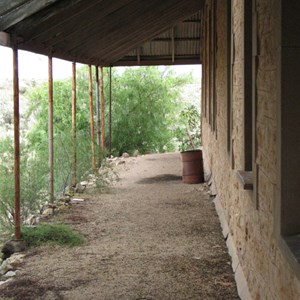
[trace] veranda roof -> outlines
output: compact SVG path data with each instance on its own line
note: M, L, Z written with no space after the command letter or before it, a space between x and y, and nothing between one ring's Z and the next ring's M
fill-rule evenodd
M188 64L197 64L201 63L200 57L201 53L201 34L202 30L201 11L204 0L88 0L1 0L0 5L0 45L9 46L16 44L18 48L71 61L102 66L135 65Z

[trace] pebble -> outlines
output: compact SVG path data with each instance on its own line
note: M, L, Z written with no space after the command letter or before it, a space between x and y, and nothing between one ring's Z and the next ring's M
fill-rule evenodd
M140 154L139 150L135 150L132 155L134 157L138 157Z
M72 204L81 203L85 201L84 199L80 198L73 198L73 200L72 198L70 203Z
M125 151L122 155L123 158L129 158L131 156L126 152Z
M3 262L0 267L0 275L3 275L10 271L15 267L13 266L22 262L24 257L25 257L25 254L21 254L17 253L10 256L10 257L3 261Z
M14 279L10 278L4 281L0 281L0 286L9 282L13 280Z
M5 277L12 277L16 276L16 272L14 271L8 271L7 273L2 276Z
M47 217L53 215L53 209L51 208L47 208L43 211L42 215L43 217Z

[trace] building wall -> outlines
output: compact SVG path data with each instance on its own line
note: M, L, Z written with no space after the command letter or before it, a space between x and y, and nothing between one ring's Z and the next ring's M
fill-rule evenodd
M217 196L228 231L252 299L300 299L300 281L278 244L274 229L279 219L276 215L275 206L278 177L278 141L277 136L279 119L278 112L280 94L277 87L280 69L280 51L278 51L280 42L278 32L280 28L280 0L256 0L257 24L257 50L255 80L254 79L256 113L254 113L253 126L254 133L253 148L254 190L244 190L236 171L244 169L245 153L244 142L244 37L244 12L244 0L232 0L232 15L233 51L232 55L228 55L229 44L229 36L227 30L227 0L216 0L215 37L215 61L213 65L215 69L215 99L217 108L215 117L216 125L213 129L208 111L203 111L202 124L202 131L204 166L207 175L211 175L217 191ZM204 51L203 68L205 75L210 67L208 61L209 51ZM203 107L209 107L208 103L212 100L208 92L203 92ZM230 83L228 72L231 63L228 57L232 57L232 82ZM206 78L203 83L203 91L210 81ZM205 43L209 43L207 31L205 31ZM241 296L247 298L246 294L240 289ZM232 98L228 91L232 84ZM204 19L208 22L208 10ZM208 5L213 1L205 1ZM229 146L227 139L230 135ZM234 264L235 270L238 264Z

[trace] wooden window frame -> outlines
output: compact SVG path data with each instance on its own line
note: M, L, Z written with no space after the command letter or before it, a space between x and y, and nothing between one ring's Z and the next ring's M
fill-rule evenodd
M217 0L210 0L206 2L204 10L205 22L204 20L203 33L205 40L203 50L203 61L204 69L203 67L202 96L203 102L202 106L203 110L203 114L211 128L211 130L215 132L216 130L217 103L216 98L216 78L215 80L216 72L215 73L216 65L216 10Z
M227 3L227 151L230 157L231 157L232 147L231 138L232 140L232 91L233 85L232 79L233 65L233 44L232 21L232 0L228 0Z

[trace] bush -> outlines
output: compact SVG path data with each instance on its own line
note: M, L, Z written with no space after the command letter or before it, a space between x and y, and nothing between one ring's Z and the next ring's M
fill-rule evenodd
M36 227L23 227L21 235L23 240L26 242L29 247L34 247L39 246L43 244L49 244L53 245L55 244L65 246L72 246L70 247L82 245L84 241L83 238L80 234L73 231L71 229L69 226L62 224L53 225L51 224L42 224Z
M21 175L20 173L21 187L21 210L22 218L25 219L32 213L38 212L40 208L40 204L44 199L47 191L45 187L47 174L47 167L43 169L43 164L33 159L33 155L29 155L24 149L24 142L21 145L21 163L20 167ZM13 155L14 151L12 138L8 137L4 139L0 139L0 216L0 229L8 229L13 225L14 203L14 170L13 161L14 163Z
M192 77L185 75L177 76L168 68L161 70L157 67L140 67L138 68L128 68L121 74L114 72L112 78L113 89L112 94L112 151L114 156L120 155L124 152L132 153L134 150L138 149L140 153L148 153L172 151L176 150L173 140L175 136L174 127L181 109L185 101L182 96L182 89L188 83L192 82ZM105 91L107 102L109 98L108 88ZM108 120L108 111L106 111L106 120ZM107 131L106 136L109 136Z
M184 100L181 95L182 88L192 80L192 76L177 76L168 68L162 70L157 67L142 67L138 68L128 68L122 74L113 68L112 115L112 150L114 156L127 152L131 153L137 149L142 153L172 151L177 150L176 143L176 135L181 110L184 106ZM21 211L22 221L26 220L32 214L37 214L40 210L49 200L48 184L49 178L48 153L48 87L45 83L28 89L25 95L29 102L29 106L26 114L21 120L23 131L21 137ZM65 189L71 182L73 150L71 110L72 106L72 92L70 79L54 81L54 184L55 196L64 193ZM86 179L88 174L94 174L97 187L102 188L107 182L107 177L116 178L115 174L109 170L102 170L101 174L91 169L91 152L89 118L88 69L85 67L77 71L77 182ZM6 138L0 138L0 231L13 225L14 203L13 141L11 137ZM105 69L105 104L106 137L108 137L108 110L109 90L108 69ZM104 154L102 150L98 148L96 161L101 161ZM181 135L186 133L181 131Z
M201 138L200 119L200 115L199 108L192 104L187 104L181 112L179 116L176 131L176 138L179 144L180 151L187 151L192 150L199 149L201 145Z

